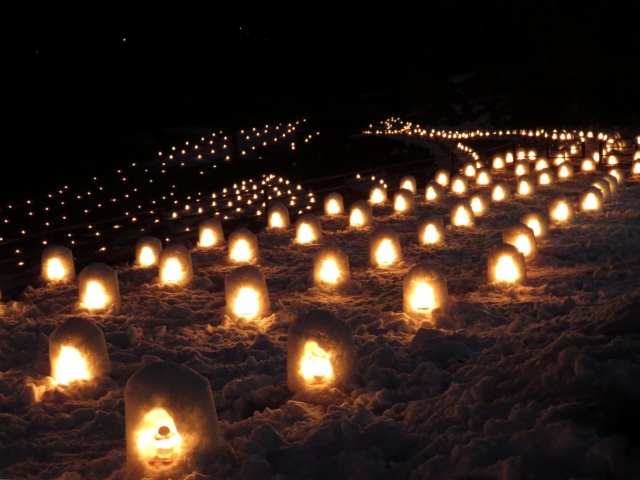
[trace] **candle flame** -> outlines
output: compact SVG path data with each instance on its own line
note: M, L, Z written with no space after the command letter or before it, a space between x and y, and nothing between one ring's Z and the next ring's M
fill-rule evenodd
M562 221L566 221L568 218L569 213L567 205L564 203L560 203L556 208L554 212L554 216L556 220Z
M64 278L65 274L65 271L61 262L58 258L51 258L47 263L47 275L50 280L58 280Z
M322 281L325 282L334 284L338 282L338 281L341 276L338 267L334 259L329 258L329 259L324 260L319 274Z
M371 198L371 202L375 204L383 203L384 199L384 196L382 190L378 188L376 188L372 193Z
M396 255L395 250L392 243L390 239L384 239L380 244L377 250L376 255L376 260L379 265L384 266L391 265L396 259Z
M446 186L448 184L447 175L443 173L440 173L436 179L436 182L442 185L442 186Z
M214 234L212 229L204 229L201 234L200 239L200 246L203 247L209 247L214 245L215 243L215 239Z
M174 454L179 454L181 449L181 437L176 428L174 421L164 409L154 409L145 415L141 422L138 430L135 435L136 444L141 455L145 460L150 461L158 456L157 442L155 437L161 427L167 427L169 431L174 433L171 437Z
M482 202L479 197L474 197L471 201L471 207L473 212L476 213L482 213L484 210Z
M406 202L403 196L399 195L396 199L395 206L394 206L396 211L400 212L405 211L407 207Z
M496 280L500 282L504 282L511 283L517 280L520 276L517 268L513 260L510 256L502 256L499 260L496 266Z
M460 206L457 210L454 217L454 225L458 226L467 225L469 224L470 220L467 210L464 207Z
M331 355L323 349L314 341L307 341L304 347L304 351L302 356L300 373L308 384L318 384L325 383L333 378L333 370L330 359Z
M54 360L55 364L53 371L53 377L56 382L60 384L67 385L73 381L90 379L86 361L77 349L69 346L63 346L60 351L58 358Z
M460 179L456 179L452 185L452 189L455 193L460 194L464 193L466 190L464 182Z
M364 224L364 221L362 213L360 209L354 209L351 214L350 219L350 225L353 226L360 226Z
M498 186L494 189L493 194L493 199L496 201L500 201L504 199L505 197L504 192L501 186Z
M105 307L107 303L108 299L103 287L98 281L92 281L88 283L83 301L84 307L91 309L100 309Z
M435 305L435 301L433 289L430 285L424 282L420 282L415 286L411 300L411 309L418 312L425 312L433 309Z
M171 258L167 260L162 273L162 281L166 283L174 283L180 281L183 277L182 266L177 258Z
M254 289L247 287L242 287L239 291L234 302L233 308L236 315L249 319L253 319L258 314L259 308L259 295Z
M327 212L332 215L341 213L340 212L340 207L338 203L335 199L330 199L327 206Z
M272 228L282 228L283 226L283 221L281 216L279 212L273 212L271 215L270 219L270 223Z
M515 246L519 251L525 255L525 256L530 254L531 252L531 246L529 238L528 238L524 235L519 235L516 240L515 242Z
M526 225L533 230L535 237L539 237L542 232L541 227L541 226L538 220L534 219L530 219L527 223Z
M583 208L586 210L596 210L598 207L598 203L596 195L593 193L588 193L586 197L583 204Z
M439 240L439 236L437 230L433 224L428 224L425 229L424 234L424 243L429 244L437 243Z
M231 260L238 262L247 262L251 260L251 253L248 242L243 239L241 239L234 243L234 247L231 253Z
M299 228L298 232L297 241L302 244L309 243L313 242L315 240L315 236L313 231L310 225L306 223L302 223Z
M152 249L148 246L144 246L140 251L139 260L140 265L145 266L152 266L155 262L155 255Z
M436 199L437 195L433 187L431 187L431 186L427 188L426 197L427 200L432 200Z

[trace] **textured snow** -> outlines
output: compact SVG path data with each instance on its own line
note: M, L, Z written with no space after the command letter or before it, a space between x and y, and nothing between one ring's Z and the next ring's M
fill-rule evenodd
M375 226L389 226L399 233L404 254L401 265L379 269L370 265L368 230L349 230L347 217L320 217L325 243L334 243L349 255L352 284L339 293L313 285L313 254L321 247L297 245L294 230L259 232L260 257L257 264L266 277L273 312L259 322L235 321L225 315L224 277L233 269L224 247L192 250L194 280L185 286L159 284L156 269L116 265L122 305L104 315L76 311L77 284L65 283L26 289L20 300L0 304L0 478L118 479L126 477L124 391L128 378L146 364L163 360L184 364L210 380L225 446L213 457L205 459L197 472L184 471L184 479L338 478L489 479L636 478L640 470L639 435L632 426L640 410L640 182L631 178L599 215L578 212L575 226L551 229L548 239L538 242L539 254L527 264L527 284L503 288L486 284L487 251L502 240L502 230L531 210L546 214L548 200L562 193L574 201L599 176L579 174L569 181L538 189L535 197L491 204L491 214L477 218L474 229L447 229L446 244L421 247L417 237L417 217L426 213L440 213L448 225L449 207L457 198L448 194L443 204L425 205L422 193L429 178L419 176L415 215L394 215L391 205L373 208ZM359 364L360 384L353 392L328 388L291 394L287 388L286 344L288 324L301 314L319 308L330 310L352 327ZM53 386L49 379L48 336L63 320L75 314L90 318L104 331L113 368L110 377L68 386ZM452 314L418 326L402 313L402 278L409 268L422 261L442 269L448 283ZM494 181L516 182L506 174L496 174ZM36 403L36 390L44 393Z

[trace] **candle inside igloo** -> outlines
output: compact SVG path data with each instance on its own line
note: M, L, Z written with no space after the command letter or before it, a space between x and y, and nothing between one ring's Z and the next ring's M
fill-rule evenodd
M391 266L402 261L402 250L398 233L391 228L382 226L375 229L369 236L370 256L370 260L373 265L384 267Z
M575 222L575 211L572 203L564 196L557 196L548 204L549 218L552 223L559 226L562 225L566 226L571 225Z
M296 221L296 242L300 244L319 244L322 240L322 232L320 222L317 216L311 213L307 213L300 216Z
M450 209L450 222L452 226L459 226L468 227L473 226L475 222L473 212L468 199L461 199L453 204Z
M473 212L474 216L478 216L487 215L490 210L490 202L489 197L485 194L481 192L474 193L469 198L470 205Z
M531 212L524 215L520 218L520 223L521 223L529 227L533 232L536 238L546 238L548 234L548 219L543 215L539 213L535 212Z
M552 185L554 181L554 177L553 172L550 168L545 168L537 171L537 184L540 186L548 186Z
M445 169L441 169L437 170L434 176L434 181L444 187L448 186L450 183L451 175L449 171Z
M436 182L430 182L426 185L425 192L425 200L428 202L439 202L444 198L445 194L443 186Z
M343 215L345 211L344 208L343 197L339 193L333 192L328 194L324 198L324 209L325 215Z
M598 188L594 186L590 186L583 191L580 196L580 208L582 212L598 213L602 213L603 203L603 197L602 192Z
M492 175L490 169L486 168L479 168L476 173L476 184L480 186L487 186L492 184L493 180Z
M415 209L414 197L412 191L405 189L401 189L396 191L394 195L394 209L396 213L407 214L413 213Z
M359 229L363 229L372 225L373 221L372 209L371 205L367 201L360 200L353 203L350 210L350 215L349 220L351 228Z
M126 435L127 470L137 478L176 475L180 469L188 468L192 471L200 464L199 459L213 456L217 447L221 444L216 410L209 380L205 378L186 366L167 362L156 362L143 367L130 377L124 391Z
M526 160L518 160L514 162L514 173L516 177L519 177L523 175L528 175L530 172L530 166L528 161Z
M411 191L412 194L416 194L417 191L416 178L410 175L406 175L401 178L400 183L400 189L405 189Z
M488 258L488 283L521 283L526 280L526 274L524 256L515 246L506 243L502 243L494 247L490 252Z
M44 249L41 255L41 275L45 280L50 281L71 280L76 277L73 255L71 250L65 247L56 245L50 245Z
M440 243L445 241L445 230L443 221L441 216L436 214L425 214L418 219L418 240L421 245L424 245Z
M535 194L535 190L536 188L534 179L532 175L526 174L517 178L516 185L516 191L519 196L531 196Z
M237 229L229 235L228 248L229 260L234 263L250 263L256 261L258 254L258 243L256 235L244 227L242 227Z
M574 174L574 169L572 163L567 161L565 161L557 166L557 177L561 180L565 180L573 178Z
M111 364L109 358L104 334L97 326L88 319L77 317L72 317L67 319L52 332L49 338L49 356L51 367L51 377L59 384L67 385L74 381L90 380L94 378L109 375L111 371Z
M295 393L311 387L324 386L339 388L349 387L357 382L358 366L351 329L348 324L338 318L329 311L321 310L313 310L295 319L289 326L287 336L287 382L289 390Z
M320 286L318 285L341 287L348 285L350 282L350 272L348 256L344 252L334 245L327 245L320 248L316 253L314 257L314 286Z
M163 248L160 240L154 237L148 236L143 236L136 243L135 264L142 267L149 267L158 265L160 254Z
M193 277L193 273L191 253L184 245L175 243L167 246L160 254L158 265L160 278L163 283L180 284L184 284L190 282Z
M592 158L586 158L582 160L581 165L581 173L590 173L595 172L596 168L596 163L594 159Z
M387 190L385 186L381 185L377 185L372 187L370 191L370 196L369 203L375 205L379 205L384 204L387 200Z
M458 195L465 195L468 190L468 183L467 178L461 175L455 174L451 180L451 191Z
M592 183L592 185L600 190L602 194L603 198L603 202L606 203L610 202L611 200L612 193L610 184L607 180L603 178L599 178Z
M237 268L230 272L225 278L225 286L226 308L227 314L232 318L244 318L248 320L254 320L266 316L270 311L270 302L265 280L264 276L261 271L257 267L250 265L246 265Z
M215 219L206 219L199 223L199 247L209 247L221 245L224 241L224 236L221 223Z
M424 263L419 263L411 268L404 278L403 283L403 304L405 314L417 320L433 318L438 313L446 315L449 311L449 303L447 286L445 277L439 270L434 267Z
M492 189L491 196L491 200L495 202L507 202L511 200L511 190L509 184L505 182L499 182L494 185Z
M290 224L290 220L289 213L287 207L283 203L276 201L270 203L267 214L268 220L268 228L275 229L284 229L289 228Z
M79 283L79 301L82 306L90 310L100 311L109 307L120 303L120 298L117 272L105 264L100 262L96 262L85 267L80 273L78 277Z

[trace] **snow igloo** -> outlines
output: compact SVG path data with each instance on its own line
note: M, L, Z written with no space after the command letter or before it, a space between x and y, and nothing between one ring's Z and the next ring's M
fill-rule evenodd
M167 478L184 468L193 469L194 459L213 454L220 441L217 416L212 391L208 380L186 366L167 362L156 362L141 368L127 382L124 395L125 401L127 468L130 473L140 475L136 478L151 477L163 477Z
M296 220L296 242L300 244L317 244L322 242L322 231L320 222L317 216L311 213L305 213Z
M552 223L559 226L565 226L572 225L575 221L575 211L572 202L564 196L557 196L551 200L548 206L549 214L549 218Z
M178 284L185 284L192 280L193 274L192 260L190 251L183 244L170 244L161 253L159 257L159 270L160 278L163 283Z
M519 177L523 175L528 175L530 172L530 166L528 161L526 160L516 160L514 163L514 173L516 177Z
M450 209L450 222L452 226L459 227L470 227L474 226L475 221L473 212L468 199L460 199L453 204Z
M426 185L425 192L425 200L428 202L437 202L442 201L445 195L444 187L437 182L433 181L434 182L430 182Z
M511 200L511 190L509 184L505 182L497 182L493 187L491 193L491 200L495 202L507 202Z
M476 184L479 186L485 186L492 185L493 179L490 169L486 168L481 168L477 170L476 177Z
M230 272L225 278L225 286L226 308L227 314L232 318L244 318L250 320L258 319L267 315L270 311L270 302L265 279L260 269L255 266L250 265L246 265L237 268Z
M554 182L554 176L553 171L549 168L545 168L537 171L537 184L540 186L551 186Z
M559 180L567 180L573 178L574 174L574 168L571 162L565 161L558 165L557 170L557 176Z
M224 237L221 222L215 219L210 218L202 221L199 225L199 247L207 247L220 246L224 241Z
M526 279L525 261L523 255L515 246L505 243L501 243L490 250L488 258L488 283L523 283Z
M536 183L533 176L529 174L523 174L517 178L516 183L516 191L519 196L534 196L536 189Z
M449 313L449 306L448 291L445 277L439 270L425 263L420 263L413 266L405 276L403 282L403 305L405 314L416 320L428 320L438 313L446 315Z
M467 178L459 174L457 174L452 177L451 182L451 192L452 192L458 195L463 195L467 194L468 190L468 182Z
M287 383L291 392L295 393L314 386L326 386L338 388L347 388L357 383L358 365L351 329L347 323L341 320L329 311L321 310L314 310L297 318L289 325L287 339Z
M477 169L475 162L471 161L469 161L464 163L461 170L463 175L468 178L474 178L476 177Z
M382 226L375 229L369 236L370 256L370 260L373 265L383 267L391 266L397 264L402 261L402 250L398 233L394 230L386 226Z
M350 271L348 255L335 245L325 245L318 250L314 257L314 271L313 276L314 286L322 285L327 286L344 287L350 283Z
M445 230L443 221L441 216L436 214L425 214L419 218L417 223L418 227L418 240L421 245L426 245L430 244L441 243L445 241Z
M412 195L417 193L417 185L415 177L410 175L406 175L401 178L400 183L400 189L405 189L411 191Z
M522 215L519 222L529 227L533 232L536 238L546 238L548 234L548 219L543 215L535 211Z
M288 209L283 203L276 201L270 203L267 214L268 222L268 228L273 229L286 229L290 227L290 218Z
M371 188L369 202L374 205L378 205L383 204L387 201L387 190L385 186L381 185L378 185Z
M331 192L324 197L324 209L325 215L343 215L345 211L344 208L343 196L336 192Z
M601 213L603 208L603 196L601 190L594 186L589 186L581 193L579 202L580 206L580 210L583 212L596 213Z
M443 187L447 187L450 183L451 179L451 175L449 171L445 169L441 169L437 170L434 176L434 181L439 184Z
M503 243L510 244L514 246L524 255L525 259L534 257L537 253L537 247L536 238L533 229L522 223L518 223L505 228L502 233Z
M117 272L105 264L100 262L96 262L85 267L80 273L78 277L79 285L79 302L81 306L90 310L98 312L120 303L120 298Z
M109 375L111 371L111 365L107 349L104 333L93 323L87 319L79 317L72 317L67 319L52 332L49 338L49 356L51 367L51 377L59 384L67 385L72 382L82 380L90 380L94 378Z
M372 225L373 221L372 209L371 205L367 202L362 200L358 200L352 204L350 211L350 218L349 222L351 227L357 229L363 229L368 227Z
M487 215L490 210L490 202L489 198L485 193L481 192L473 193L469 198L470 205L473 212L474 216L480 216Z
M63 246L52 245L45 248L41 255L41 277L47 281L73 280L76 276L73 254L71 250Z
M148 236L143 236L136 243L135 264L142 267L158 266L159 258L163 248L160 240L154 237Z
M228 250L229 260L234 263L251 263L257 260L258 254L258 243L256 235L244 227L241 227L232 232L229 236L228 245Z
M411 190L405 189L400 189L394 193L394 212L404 214L409 214L414 212L415 208L414 196Z

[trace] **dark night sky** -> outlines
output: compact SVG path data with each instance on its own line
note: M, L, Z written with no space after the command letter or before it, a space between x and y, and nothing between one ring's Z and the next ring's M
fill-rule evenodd
M5 155L14 162L75 159L91 155L102 161L136 144L144 133L156 136L163 128L184 125L245 126L259 120L282 121L302 114L330 118L360 114L364 123L381 119L382 114L418 112L429 122L455 123L457 119L448 117L451 103L479 98L507 98L504 118L517 122L611 122L615 118L636 123L639 44L636 22L640 9L638 2L610 2L592 10L583 1L451 1L435 3L421 2L418 7L392 4L380 10L368 3L342 8L316 4L293 7L230 5L202 10L191 7L163 13L162 21L153 19L157 11L137 15L125 10L79 14L57 10L33 12L15 17L11 27L3 32L1 73ZM447 79L464 72L478 72L462 94ZM500 123L497 114L491 123Z

